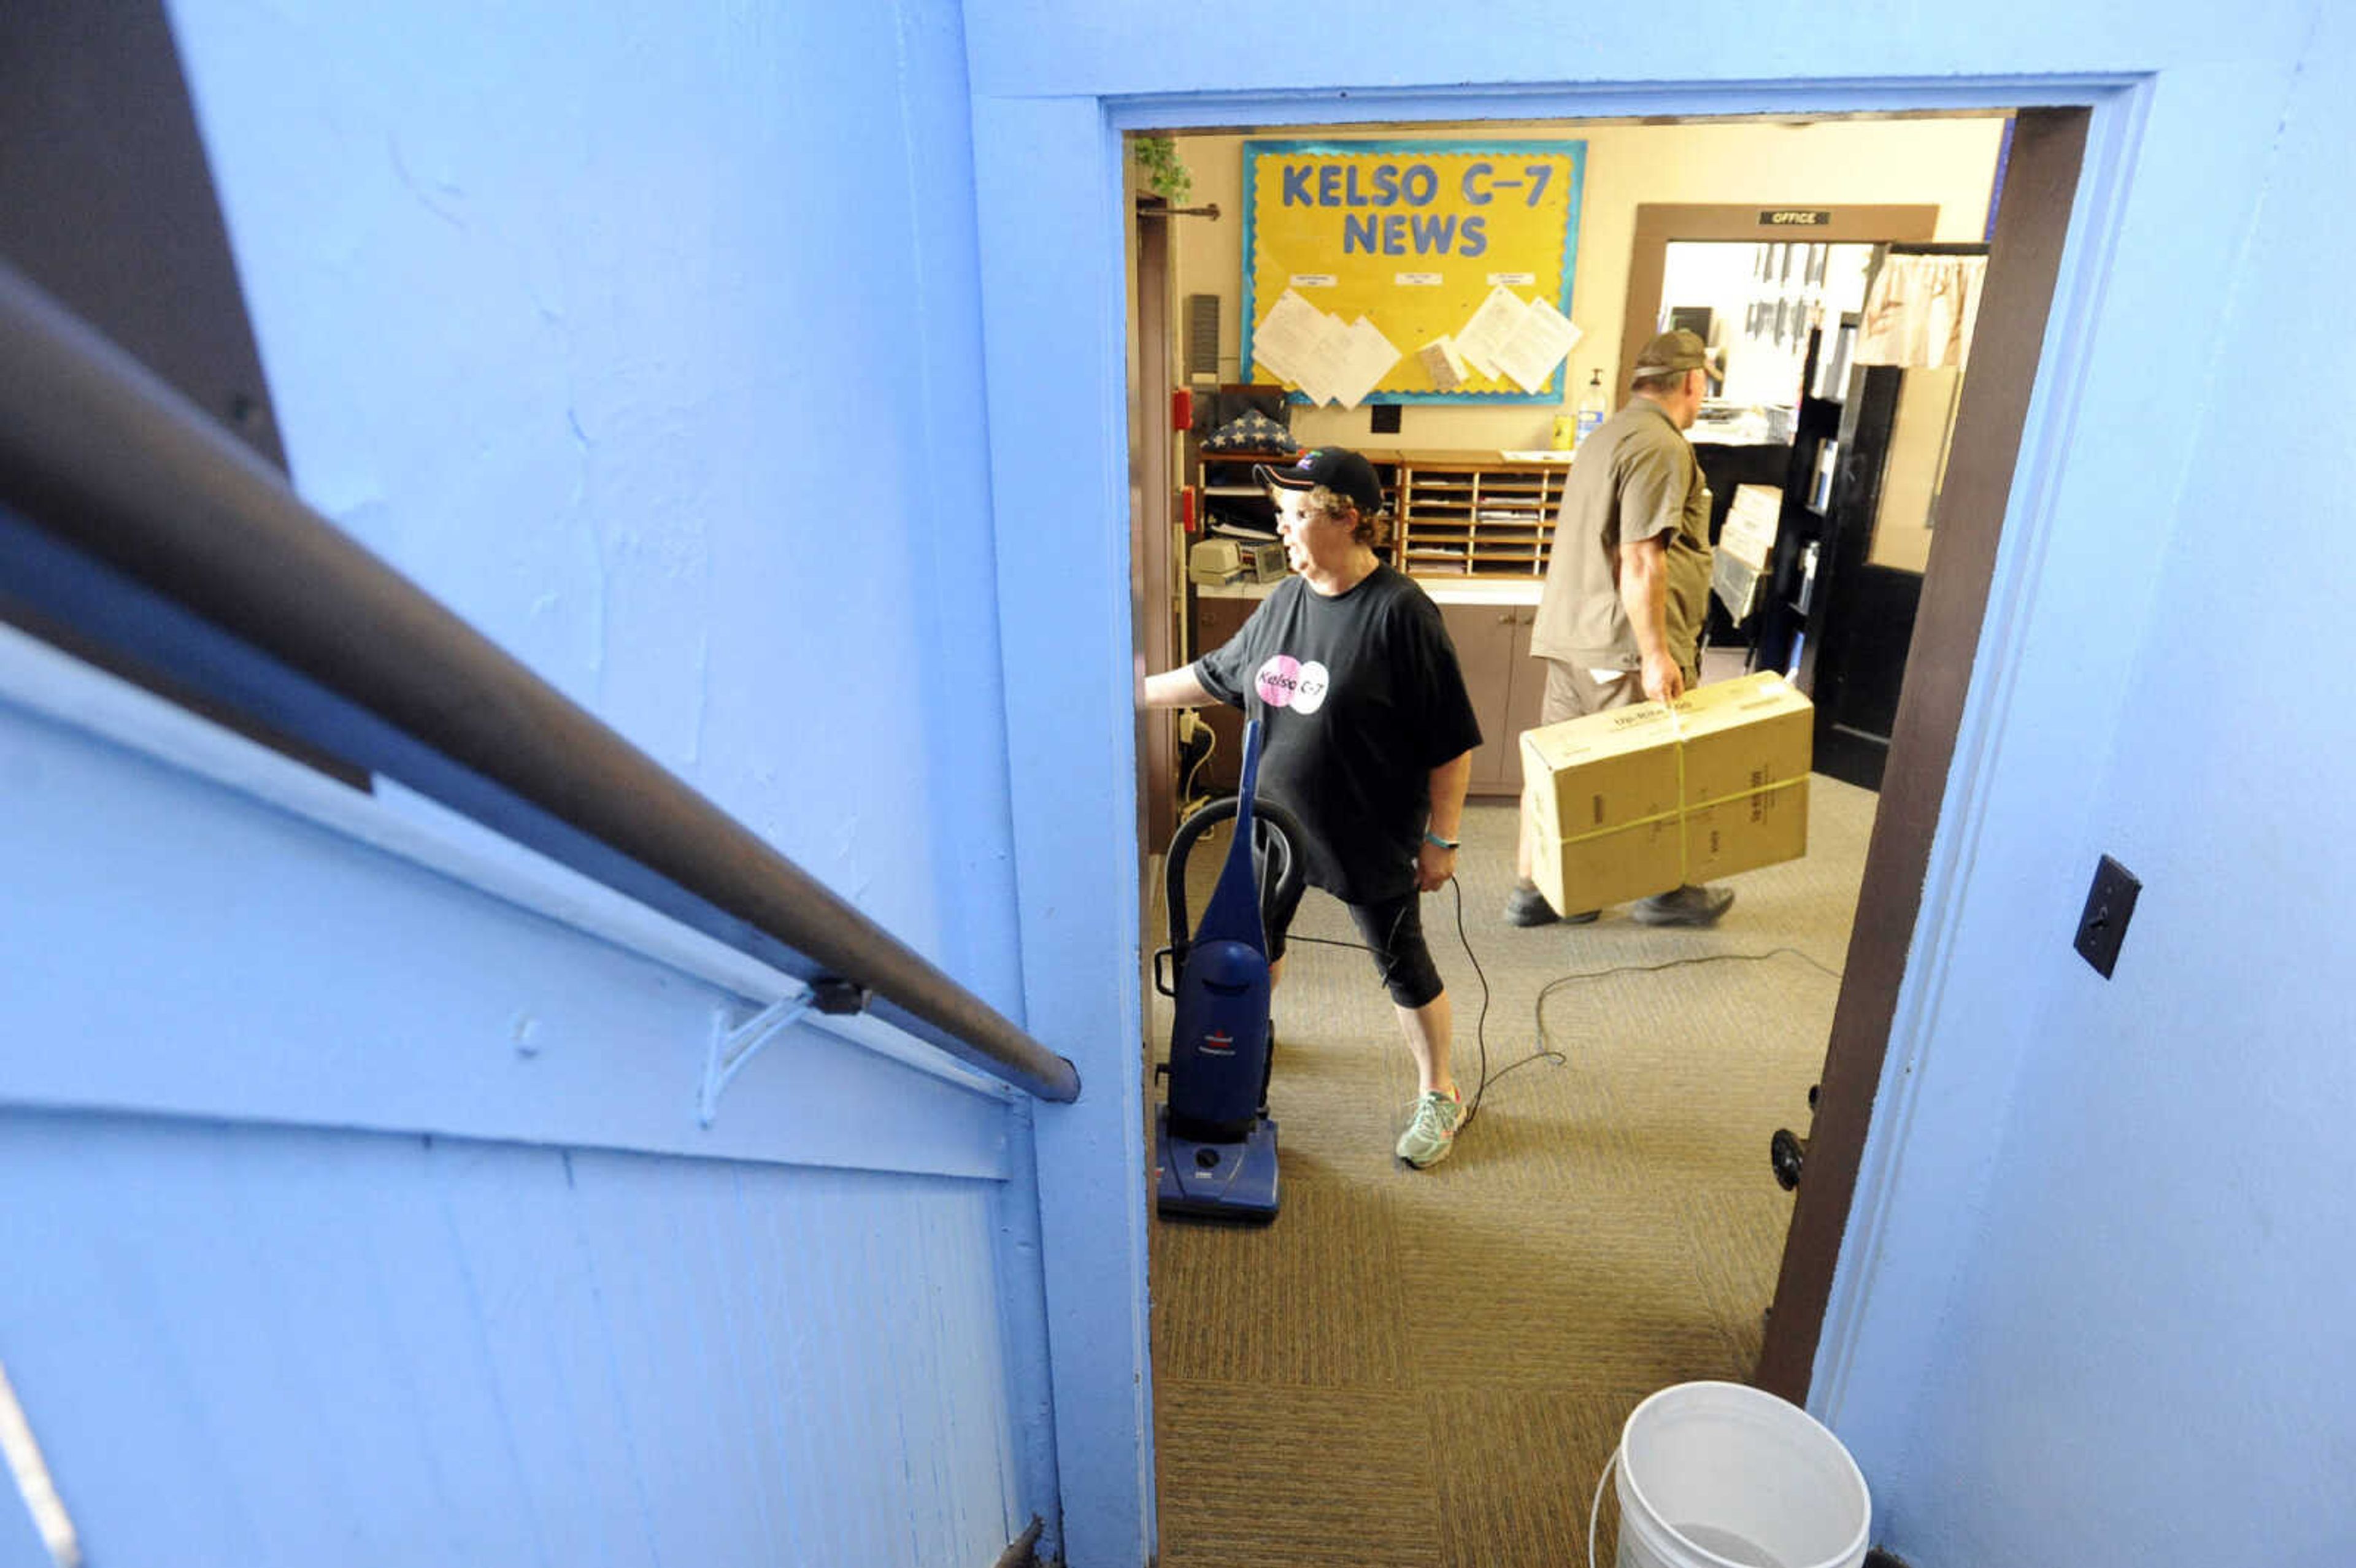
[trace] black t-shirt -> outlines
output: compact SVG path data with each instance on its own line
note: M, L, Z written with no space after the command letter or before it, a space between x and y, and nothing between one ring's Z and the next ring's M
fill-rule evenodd
M1429 816L1429 774L1433 768L1479 746L1481 732L1439 610L1415 582L1386 565L1333 598L1318 594L1298 575L1279 584L1227 644L1196 661L1197 678L1213 696L1264 721L1258 790L1295 814L1310 838L1305 856L1308 880L1354 904L1395 898L1413 891L1415 861Z

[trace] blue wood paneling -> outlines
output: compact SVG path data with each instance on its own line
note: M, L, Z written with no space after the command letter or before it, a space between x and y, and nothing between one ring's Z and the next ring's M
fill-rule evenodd
M889 1054L816 1028L790 1030L745 1065L704 1127L696 1103L712 1027L753 1004L692 966L767 997L758 965L730 970L648 916L637 926L560 895L542 914L524 867L490 860L485 888L465 880L467 844L440 845L433 824L365 800L9 634L0 636L0 1347L93 1562L294 1563L987 1563L1053 1495L1027 1106L902 1042Z
M997 1184L360 1134L10 1111L0 1118L0 1347L92 1562L290 1564L776 1563L980 1563L1014 1534L1009 1392L994 1312Z
M0 1098L23 1104L150 1111L1001 1178L1006 1172L1006 1104L804 1026L786 1032L734 1077L712 1127L697 1124L697 1097L715 1026L754 1010L744 999L211 781L17 706L0 692L0 770L10 782L0 841L11 884L0 905L0 986L23 1030L0 1044ZM258 778L295 771L232 738L220 747L248 753Z

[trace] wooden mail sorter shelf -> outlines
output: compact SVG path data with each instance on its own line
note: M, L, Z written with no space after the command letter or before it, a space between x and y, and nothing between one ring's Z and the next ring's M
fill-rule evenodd
M1534 577L1543 575L1568 464L1483 459L1476 454L1401 453L1398 460L1395 503L1400 522L1398 562L1412 576Z
M1399 451L1363 447L1389 496L1399 527L1392 560L1410 576L1543 577L1569 463L1511 462L1494 453ZM1255 464L1289 461L1276 453L1198 453L1194 473L1207 512L1272 529L1273 513L1251 472Z

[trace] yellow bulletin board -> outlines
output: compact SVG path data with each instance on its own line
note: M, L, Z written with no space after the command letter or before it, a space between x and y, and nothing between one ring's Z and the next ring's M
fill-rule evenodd
M1427 345L1460 334L1501 283L1523 301L1547 300L1566 318L1569 315L1585 155L1584 142L1385 140L1343 143L1248 141L1243 144L1245 202L1242 355L1247 378L1265 384L1286 384L1253 356L1254 333L1288 290L1344 324L1365 315L1402 355L1365 402L1560 403L1564 369L1535 391L1503 375L1469 374L1454 390L1440 390L1419 354Z

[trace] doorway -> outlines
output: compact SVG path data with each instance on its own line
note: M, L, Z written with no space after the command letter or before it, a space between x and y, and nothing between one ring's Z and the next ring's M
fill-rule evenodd
M1769 338L1784 357L1795 359L1806 336L1797 324L1737 321L1731 308L1740 304L1776 302L1812 294L1830 301L1832 320L1861 301L1870 246L1894 241L1928 242L1938 239L1943 214L1938 204L1869 203L1798 207L1740 203L1644 203L1637 206L1616 385L1624 385L1634 370L1636 351L1656 325L1663 304L1718 306L1702 336L1721 347L1732 337Z
M2016 139L1971 380L1956 403L1946 490L1925 559L1933 581L1906 662L1883 810L1874 816L1858 884L1859 912L1847 942L1822 1078L1825 1095L1775 1284L1774 1307L1751 1370L1762 1383L1803 1399L1868 1120L1914 911L1910 886L1918 891L1993 565L1995 542L2083 141L2083 111L2026 113ZM1185 1267L1218 1273L1227 1287L1272 1321L1290 1310L1314 1309L1315 1266L1303 1275L1219 1269L1213 1243L1190 1239ZM1328 1226L1368 1243L1378 1262L1384 1243L1360 1213L1312 1196L1307 1208L1279 1221ZM1298 1435L1359 1430L1378 1407L1344 1398L1307 1413ZM1513 1346L1492 1346L1504 1384L1484 1409L1507 1429L1527 1411L1511 1396ZM1374 1359L1406 1354L1407 1340L1364 1325ZM1613 1179L1610 1127L1595 1125L1596 1179ZM1185 1400L1172 1401L1174 1413L1220 1421L1246 1414ZM1273 1342L1261 1350L1272 1377L1298 1371ZM1423 1191L1393 1200L1444 1224ZM1280 1118L1288 1070L1280 1047L1276 1099ZM1402 1363L1371 1366L1376 1390ZM1566 1440L1557 1431L1523 1434L1540 1445ZM1465 917L1478 927L1494 913L1474 904ZM1541 1292L1525 1303L1533 1315L1551 1309ZM1396 1049L1380 1036L1362 1043L1368 1052ZM1331 1063L1311 1062L1310 1090ZM1183 1347L1157 1364L1181 1362L1194 1351ZM1545 1198L1532 1194L1532 1216L1547 1214ZM1497 1168L1485 1178L1511 1183L1511 1171ZM1758 1150L1761 1180L1766 1180L1765 1148ZM1190 1465L1205 1456L1183 1449Z

